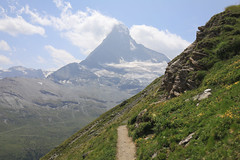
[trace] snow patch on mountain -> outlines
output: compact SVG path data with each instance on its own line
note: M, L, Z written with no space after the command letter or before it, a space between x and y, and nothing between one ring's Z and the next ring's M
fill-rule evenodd
M54 72L55 71L43 71L44 77L46 78Z
M150 61L140 61L134 60L136 61L128 62L123 60L119 62L121 63L115 64L117 63L110 63L105 65L116 68L123 69L129 72L141 72L139 73L146 72L151 72L163 74L167 65L167 63L168 62L164 61L161 63L154 63L149 60Z
M99 77L105 76L110 77L114 77L112 78L116 77L119 77L121 75L116 73L116 72L109 71L105 69L101 69L103 70L97 70L93 73L95 74Z

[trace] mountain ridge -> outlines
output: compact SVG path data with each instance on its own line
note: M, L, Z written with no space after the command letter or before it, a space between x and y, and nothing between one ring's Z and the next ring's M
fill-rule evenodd
M13 66L15 67L11 67L6 70L0 70L0 78L15 77L19 77L34 78L38 78L43 79L41 78L46 78L49 72L45 71L43 71L40 69L34 69L28 68L21 66Z

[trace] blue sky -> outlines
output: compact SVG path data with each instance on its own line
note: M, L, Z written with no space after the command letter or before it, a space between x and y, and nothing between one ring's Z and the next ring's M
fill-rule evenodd
M79 62L84 59L93 49L97 47L110 31L115 24L122 23L128 27L131 35L137 42L157 51L163 53L172 59L177 55L192 42L195 40L196 31L198 26L202 26L215 14L223 11L225 7L230 5L239 4L240 0L203 0L199 1L193 0L134 0L55 0L46 0L42 1L36 0L0 0L0 69L5 69L9 67L19 65L31 68L49 70L55 70L71 62Z

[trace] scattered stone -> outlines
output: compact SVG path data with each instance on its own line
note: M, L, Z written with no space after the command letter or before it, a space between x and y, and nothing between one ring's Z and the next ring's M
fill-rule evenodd
M144 115L147 111L147 109L145 109L139 113L136 119L136 122L135 127L138 128L140 123L144 121L143 120Z
M93 151L88 151L88 152L83 154L82 157L83 159L87 158L88 154L89 154Z
M83 160L84 159L87 157L88 153L84 153L82 156Z
M203 93L211 92L211 89L207 89L203 91L205 92Z
M144 115L147 111L147 109L145 109L139 113L136 119L136 122L142 122L142 119Z
M207 98L212 95L211 92L207 92L206 94L205 92L200 95L199 96L198 100L200 101Z
M146 140L153 138L154 135L153 134L149 134L148 136L143 139Z
M144 140L148 140L149 138L150 137L145 137Z
M195 133L194 132L192 133L184 139L178 143L180 144L178 145L182 145L186 146L188 144L186 143L190 143L189 142L193 137L193 136Z
M157 156L157 152L156 152L152 155L152 159L156 158Z
M150 106L158 104L164 101L161 100L160 101L154 102L150 104Z
M208 89L204 90L204 92L193 97L193 100L196 101L196 100L200 101L207 98L212 95L211 90L212 89Z
M193 97L194 102L195 101L198 100L199 96L200 95L197 95Z

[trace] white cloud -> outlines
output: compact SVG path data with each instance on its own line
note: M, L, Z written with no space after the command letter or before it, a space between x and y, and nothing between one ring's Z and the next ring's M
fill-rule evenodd
M53 26L56 30L60 31L62 37L68 40L74 45L80 48L81 52L86 55L87 55L99 45L106 36L112 29L113 25L120 23L119 21L114 18L106 16L95 10L87 8L86 11L77 10L74 14L71 9L71 4L62 0L54 0L54 2L59 9L61 10L61 14L58 16L53 16L47 15L43 16L35 11L31 11L27 5L24 9L26 14L30 15L32 22L40 24L44 26Z
M130 29L130 33L133 38L134 39L139 43L149 48L162 53L166 55L171 58L173 58L177 56L179 54L189 45L191 43L183 39L179 36L175 34L171 33L167 30L163 31L164 30L158 30L158 29L151 26L141 25L133 25Z
M69 9L73 8L72 7L70 3L71 2L66 2L62 0L53 0L53 2L57 5L55 6L65 12Z
M31 35L34 34L39 34L43 36L45 33L45 32L44 28L37 26L35 26L25 21L21 16L17 16L16 18L8 17L9 16L4 16L4 18L0 19L0 31L7 32L9 34L13 36L15 36L19 34Z
M5 65L9 65L12 64L12 61L7 57L3 55L0 55L0 63Z
M45 48L50 54L53 59L54 63L60 67L62 67L62 66L70 63L77 62L79 63L81 61L79 60L74 57L69 53L66 51L61 49L57 49L50 45L46 45Z
M30 10L28 5L26 5L26 7L21 10L25 11L25 13L31 16L32 23L33 22L38 23L45 26L47 25L51 25L52 23L47 16L43 17L38 13Z
M11 49L7 42L3 40L1 40L0 43L0 50L7 51L11 51Z
M62 35L63 37L68 39L73 45L77 46L81 49L82 53L86 55L88 54L97 47L111 30L114 25L120 23L116 19L102 15L102 14L96 11L88 8L86 12L80 11L79 11L74 14L71 11L67 12L62 12L61 17L52 17L51 19L53 22L54 27L59 30L62 31Z
M63 4L63 0L53 0L53 1L56 5L58 8L63 7L64 3Z
M43 57L39 56L37 58L37 63L38 63L42 64L46 62L46 61Z

